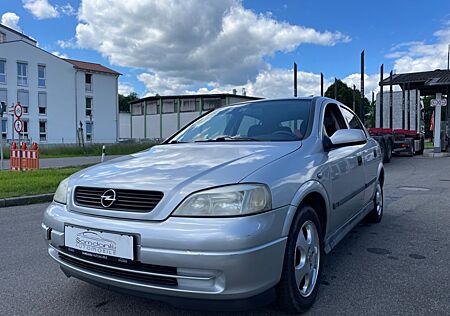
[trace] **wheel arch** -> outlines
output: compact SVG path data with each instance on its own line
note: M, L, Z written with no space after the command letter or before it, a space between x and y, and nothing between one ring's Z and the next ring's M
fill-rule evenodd
M322 184L314 180L310 180L302 185L294 196L289 208L285 221L283 229L283 236L287 236L289 233L293 219L295 215L301 206L307 203L315 208L320 221L321 221L324 240L326 240L327 229L330 216L330 204L328 195L325 189Z

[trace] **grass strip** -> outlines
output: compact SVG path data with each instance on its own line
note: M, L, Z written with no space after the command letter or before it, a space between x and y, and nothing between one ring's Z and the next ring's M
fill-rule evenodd
M0 198L5 198L50 193L54 193L60 181L78 171L89 166L88 164L84 166L64 168L44 169L29 171L12 171L8 170L4 171L0 171Z

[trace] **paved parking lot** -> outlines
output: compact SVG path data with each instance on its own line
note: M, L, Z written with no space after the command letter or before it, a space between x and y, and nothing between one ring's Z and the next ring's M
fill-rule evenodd
M450 315L450 158L433 159L415 158L395 158L386 167L385 201L386 207L383 222L377 225L362 224L355 228L333 251L327 258L323 283L316 303L308 315L334 314L375 315ZM97 314L120 315L198 315L205 314L175 308L165 304L103 290L72 278L68 280L47 255L40 231L40 223L45 204L0 209L0 310L2 315L30 315L34 314L57 315L90 315ZM241 315L282 315L274 305L248 312Z

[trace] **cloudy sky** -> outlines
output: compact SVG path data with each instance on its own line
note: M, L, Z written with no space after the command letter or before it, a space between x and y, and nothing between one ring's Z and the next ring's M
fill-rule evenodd
M245 86L248 94L263 97L292 96L292 65L295 60L299 66L299 95L320 94L320 72L324 73L327 85L336 77L359 87L359 54L363 48L366 52L366 95L377 89L379 65L384 62L386 72L393 69L396 73L429 70L447 67L447 48L450 41L450 0L418 1L394 1L378 0L376 6L368 1L353 0L333 1L288 0L282 1L252 0L128 0L124 1L108 0L0 0L1 23L23 32L37 40L39 46L59 56L101 63L123 73L120 79L120 92L126 94L135 90L139 95L231 92L234 87L239 91Z

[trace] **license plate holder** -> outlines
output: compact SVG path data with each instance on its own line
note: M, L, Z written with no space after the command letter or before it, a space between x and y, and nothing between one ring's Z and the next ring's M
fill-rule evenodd
M113 258L120 259L134 260L134 239L132 235L121 233L97 230L95 229L66 225L65 230L64 239L66 247L76 250L84 254L90 255L97 257L109 259Z

